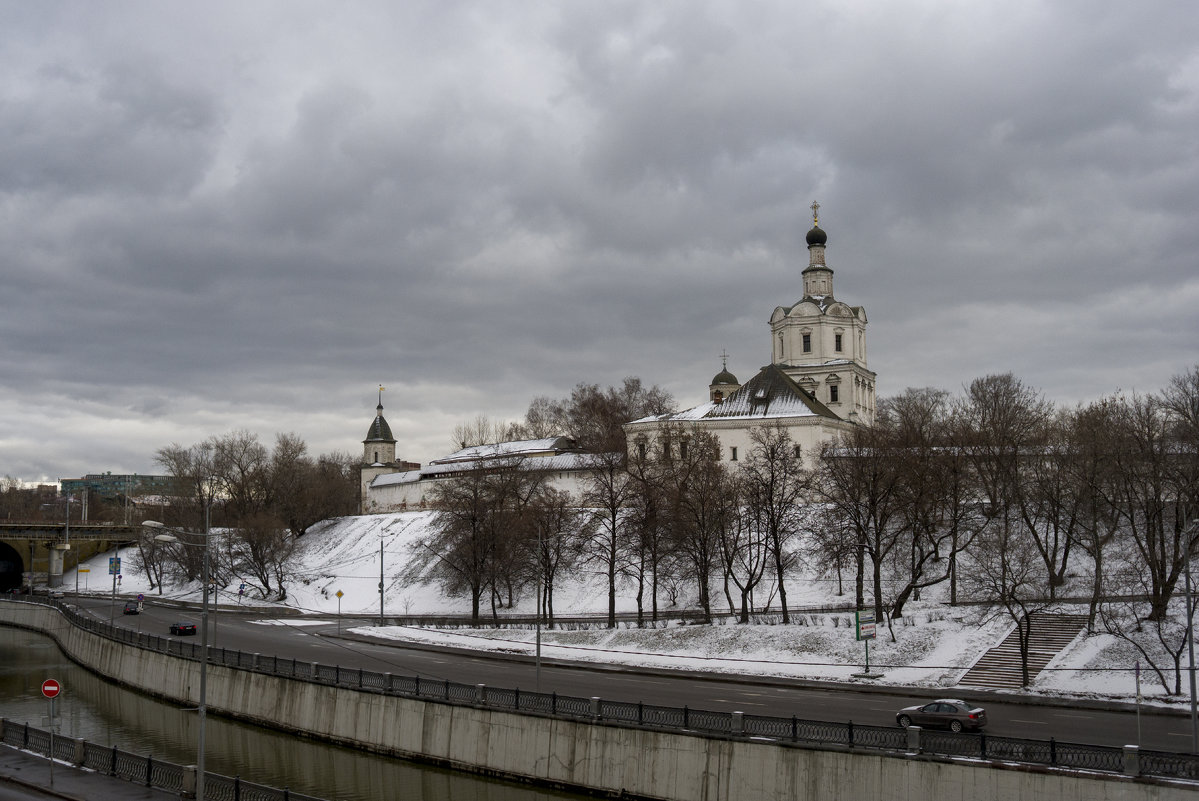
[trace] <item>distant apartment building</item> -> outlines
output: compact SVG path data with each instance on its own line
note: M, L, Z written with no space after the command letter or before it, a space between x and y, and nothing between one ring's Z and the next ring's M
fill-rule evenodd
M176 494L177 480L174 476L134 474L116 474L107 472L100 474L88 474L81 478L60 479L62 494L68 497L80 497L87 491L103 499L112 499L150 495L167 496Z

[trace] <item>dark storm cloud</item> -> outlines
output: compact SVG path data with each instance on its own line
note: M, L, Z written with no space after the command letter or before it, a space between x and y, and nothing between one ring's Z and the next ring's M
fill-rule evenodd
M766 323L773 308L799 299L811 200L820 199L838 295L870 313L870 362L884 394L927 384L953 390L986 371L1011 370L1063 403L1122 389L1153 390L1195 361L1199 177L1199 51L1192 38L1198 12L1172 3L949 4L795 3L353 4L287 3L195 8L10 4L0 55L0 310L0 472L32 479L107 469L152 472L154 449L235 429L300 432L316 451L355 449L372 415L378 382L403 456L423 460L441 455L454 422L481 414L515 418L535 394L564 395L579 381L614 383L630 373L667 386L684 405L699 401L726 348L731 370L746 377L769 358Z

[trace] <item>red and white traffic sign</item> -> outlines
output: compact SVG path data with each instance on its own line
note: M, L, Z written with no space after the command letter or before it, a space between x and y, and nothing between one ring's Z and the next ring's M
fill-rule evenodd
M55 698L61 691L61 685L57 680L49 679L44 681L41 688L43 695L48 698Z

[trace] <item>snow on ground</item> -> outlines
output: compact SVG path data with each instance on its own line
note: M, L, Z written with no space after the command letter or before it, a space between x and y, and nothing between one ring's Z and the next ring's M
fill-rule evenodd
M790 626L778 624L778 614L755 616L756 625L731 625L725 618L710 626L660 622L659 628L621 627L615 630L580 624L542 631L543 657L802 679L857 682L865 663L865 645L854 639L853 613L798 613ZM379 614L380 543L382 547L386 615L469 615L469 599L448 597L437 585L406 577L435 517L430 511L337 518L312 527L298 545L293 575L284 602L268 602L237 594L241 578L219 591L220 603L262 608L265 623L273 622L271 610L374 618ZM870 668L884 676L870 681L880 684L945 688L948 696L965 670L989 648L1001 642L1013 625L1005 616L992 616L977 608L943 606L938 595L926 593L922 601L908 603L903 620L894 621L894 643L884 625L870 645ZM1079 638L1059 655L1035 682L1034 693L1134 700L1136 652L1125 643L1105 634ZM392 627L372 626L346 629L371 636L505 652L533 654L535 633L529 626L496 629ZM555 591L554 608L558 615L600 614L606 611L606 584L602 575L580 570ZM788 583L791 606L844 604L834 578L805 576ZM108 553L85 562L80 589L99 594L109 594ZM144 575L132 570L132 553L124 552L124 576L117 593L126 598L143 592L150 600L160 595ZM200 585L196 583L163 589L162 598L199 601ZM1142 690L1148 701L1167 702L1167 697L1151 672L1142 671ZM528 592L507 611L533 614L535 601ZM631 591L618 595L618 611L636 611ZM77 574L71 569L64 576L64 586L74 588ZM670 609L660 600L661 616L669 621Z

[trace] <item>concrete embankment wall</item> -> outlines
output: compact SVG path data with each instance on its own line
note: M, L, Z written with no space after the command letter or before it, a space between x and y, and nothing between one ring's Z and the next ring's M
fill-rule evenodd
M1047 798L1056 801L1169 801L1199 798L1195 790L1181 785L1119 777L1080 776L1044 768L957 762L924 756L882 755L831 748L815 748L649 731L616 725L592 724L374 694L209 665L207 703L211 710L279 729L390 754L411 757L474 772L560 786L674 801L829 801L835 799L974 801ZM0 604L0 621L49 633L73 659L96 672L152 694L187 703L199 703L199 663L116 643L73 627L53 608L13 602Z

